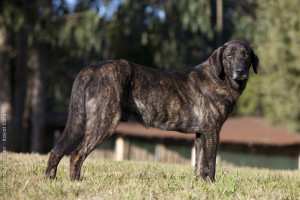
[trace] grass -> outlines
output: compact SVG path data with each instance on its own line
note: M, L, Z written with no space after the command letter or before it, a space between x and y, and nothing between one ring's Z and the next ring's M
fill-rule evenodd
M48 156L49 155L8 153L6 162L1 159L1 164L2 176L5 175L7 181L4 189L2 181L2 195L5 194L7 199L91 199L95 200L106 199L277 199L300 199L300 175L299 171L285 171L250 168L240 168L217 166L216 182L212 183L208 181L199 180L195 180L193 171L193 167L167 164L134 162L130 161L119 162L113 161L91 159L87 159L83 166L81 175L82 181L69 182L69 157L64 157L58 168L57 179L53 180L44 179L44 173ZM7 169L6 175L2 169L5 164ZM2 159L3 153L0 154Z

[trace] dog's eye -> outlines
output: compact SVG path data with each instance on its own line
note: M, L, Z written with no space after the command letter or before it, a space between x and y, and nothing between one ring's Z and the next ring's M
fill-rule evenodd
M247 57L248 57L248 53L245 53L244 56Z

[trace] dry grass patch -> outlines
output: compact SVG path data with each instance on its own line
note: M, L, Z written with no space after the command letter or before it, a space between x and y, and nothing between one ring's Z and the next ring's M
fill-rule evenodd
M300 199L300 175L299 171L285 171L249 168L238 168L217 166L216 183L194 179L193 167L189 166L170 165L155 163L134 162L130 161L119 162L103 160L87 159L84 164L82 170L82 181L71 182L69 179L69 157L64 157L58 168L57 179L53 180L44 179L44 174L48 157L47 155L32 154L24 154L8 153L6 162L7 168L6 178L7 180L5 192L7 199L102 199L277 199ZM3 166L3 160L0 165Z

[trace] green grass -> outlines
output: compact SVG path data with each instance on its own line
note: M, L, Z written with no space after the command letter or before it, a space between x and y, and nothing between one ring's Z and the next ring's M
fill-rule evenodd
M1 161L1 171L5 163L7 167L6 179L7 179L5 192L7 199L91 199L95 200L102 199L277 199L300 199L300 175L299 171L284 171L250 168L238 168L219 166L217 167L216 182L212 183L208 181L199 180L195 180L193 172L193 167L189 166L171 165L155 163L147 163L126 161L121 162L87 159L83 166L81 176L83 180L72 182L69 179L69 157L64 157L59 166L56 180L49 180L44 178L44 173L48 156L36 154L24 154L8 153L6 162ZM1 192L3 192L3 184L1 183L2 188Z

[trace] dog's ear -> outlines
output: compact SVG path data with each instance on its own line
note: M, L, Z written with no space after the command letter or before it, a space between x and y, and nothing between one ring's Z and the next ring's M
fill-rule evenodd
M252 48L251 46L252 51L251 52L251 56L252 66L255 73L256 75L257 73L257 68L259 61L258 57L257 56L254 52L253 46Z
M211 56L210 55L209 62L210 66L217 77L221 74L223 67L222 57L223 55L224 46L220 47L216 50L215 50Z

